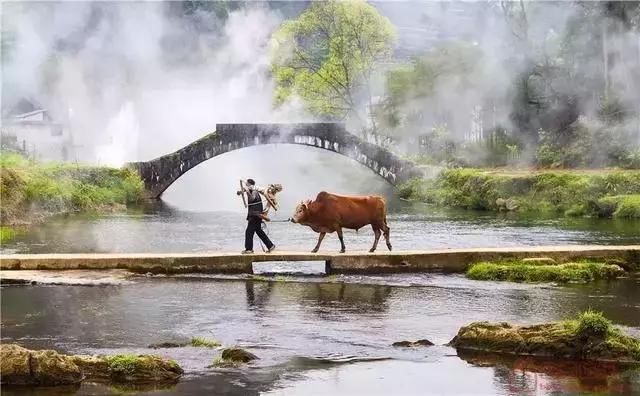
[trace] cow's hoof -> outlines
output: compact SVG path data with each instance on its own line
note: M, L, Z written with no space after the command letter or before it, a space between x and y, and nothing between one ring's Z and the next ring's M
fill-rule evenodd
M341 253L345 253L345 249L342 249L338 252Z
M393 246L389 245L387 246L389 251L392 251L392 247Z
M318 249L314 249L310 252L313 253L317 253L318 251Z
M375 251L375 249L371 249L370 248L369 253L374 253Z

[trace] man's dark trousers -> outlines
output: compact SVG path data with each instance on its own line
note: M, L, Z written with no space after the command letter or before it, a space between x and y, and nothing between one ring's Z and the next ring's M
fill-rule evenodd
M256 233L265 245L267 249L269 249L274 246L272 242L265 233L262 229L262 218L255 216L249 216L248 221L247 228L245 234L245 250L253 250L253 238Z

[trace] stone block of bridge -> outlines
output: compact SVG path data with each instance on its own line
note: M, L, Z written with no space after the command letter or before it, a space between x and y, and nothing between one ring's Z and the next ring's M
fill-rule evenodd
M158 198L169 186L190 169L205 161L221 154L251 146L271 144L294 144L314 147L343 155L367 167L393 185L401 183L413 177L419 177L422 173L412 162L402 159L387 149L366 141L347 131L343 123L248 124L239 124L217 124L215 131L174 152L149 161L130 163L129 166L137 170L144 182L148 198Z

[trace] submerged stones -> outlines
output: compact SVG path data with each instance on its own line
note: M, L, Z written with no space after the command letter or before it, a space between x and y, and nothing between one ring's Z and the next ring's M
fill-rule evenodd
M394 347L413 347L430 346L434 345L432 342L426 339L419 339L421 340L413 341L403 341L395 342L391 345Z
M577 360L612 361L623 363L640 363L640 340L623 334L599 313L587 311L574 320L527 326L517 326L506 323L475 322L461 328L456 336L450 341L449 345L454 347L459 351L472 351L514 355L531 356Z
M152 355L126 355L104 356L67 355L51 350L33 351L14 344L0 344L1 383L5 385L27 385L48 386L77 384L85 379L102 380L114 382L141 383L164 383L177 381L184 372L176 362Z
M175 348L179 348L184 347L191 344L184 342L186 343L168 342L160 342L162 343L150 344L147 348L154 349Z
M221 345L218 341L201 337L193 337L187 342L165 342L154 344L149 345L148 348L154 349L173 348L178 348L190 346L197 347L211 348L215 348L221 346Z

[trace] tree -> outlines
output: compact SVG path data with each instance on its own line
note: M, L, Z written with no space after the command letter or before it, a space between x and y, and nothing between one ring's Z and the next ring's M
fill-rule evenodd
M403 135L413 135L417 131L424 132L445 124L452 129L450 113L465 111L465 104L470 106L477 98L467 101L467 95L472 96L480 89L480 85L485 78L482 68L483 59L482 54L477 47L460 42L451 42L414 59L410 65L399 65L389 70L386 75L386 98L376 110L379 124L384 127L385 133L397 138Z
M310 112L324 117L342 119L354 116L363 126L366 120L369 116L374 134L376 129L375 120L371 114L363 116L362 111L370 112L372 106L371 79L377 64L391 56L395 35L394 28L387 18L380 15L376 9L360 0L344 2L332 1L315 2L296 19L283 23L279 30L274 33L272 40L272 71L277 84L275 98L277 104L282 104L294 96L300 97Z

